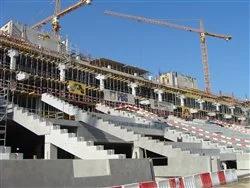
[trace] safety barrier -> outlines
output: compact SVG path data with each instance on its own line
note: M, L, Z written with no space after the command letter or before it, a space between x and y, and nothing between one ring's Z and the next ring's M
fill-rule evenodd
M195 179L194 181L194 176L189 176L187 177L183 177L184 183L184 187L187 188L196 188Z
M208 172L185 177L171 178L164 180L155 182L155 181L137 183L118 186L111 187L114 188L212 188L212 187L226 184L235 182L239 181L235 169L229 169L227 170L209 173L210 172Z
M196 175L194 176L195 182L197 187L208 188L212 187L212 181L210 173L204 173L202 174Z
M169 179L157 182L157 188L185 188L183 178L171 178Z

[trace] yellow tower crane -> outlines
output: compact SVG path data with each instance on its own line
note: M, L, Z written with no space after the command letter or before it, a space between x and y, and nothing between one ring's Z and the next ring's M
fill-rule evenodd
M105 11L104 13L107 15L128 19L151 24L158 25L165 27L174 28L174 29L183 30L191 32L198 33L200 38L200 42L202 58L203 70L204 74L205 90L207 93L211 93L211 88L210 77L208 59L207 45L206 40L206 36L208 36L223 39L227 41L231 40L232 38L231 36L227 35L213 33L205 31L203 25L202 21L200 21L200 28L198 29L185 26L179 25L166 21L158 20L150 18L147 18L139 16L130 15L111 11Z
M46 18L32 26L33 29L38 29L45 25L51 21L53 31L58 35L61 27L59 23L59 19L69 13L83 6L83 5L87 5L91 4L91 0L81 0L78 2L70 6L63 10L61 10L61 0L56 0L55 9L54 15L52 15Z

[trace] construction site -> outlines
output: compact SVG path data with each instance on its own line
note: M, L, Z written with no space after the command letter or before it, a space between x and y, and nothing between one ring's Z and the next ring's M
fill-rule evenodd
M210 37L229 41L233 36L206 32L201 21L200 28L193 28L155 19L109 11L104 11L104 16L110 16L116 18L142 22L168 28L186 31L198 34L200 41L205 90L199 89L196 78L175 71L162 73L155 77L151 76L148 70L106 58L90 58L69 48L70 39L60 36L60 19L73 11L78 11L83 7L96 3L89 0L82 0L64 9L60 8L61 0L55 0L55 13L32 26L10 20L0 28L0 184L0 188L29 187L85 187L170 188L208 188L238 181L239 172L250 173L250 101L238 99L232 96L213 93L211 88L206 39ZM41 31L42 26L52 23L52 31Z

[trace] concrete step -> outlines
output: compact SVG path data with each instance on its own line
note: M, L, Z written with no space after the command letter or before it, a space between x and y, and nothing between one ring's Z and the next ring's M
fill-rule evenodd
M15 107L14 110L14 116L13 120L37 134L39 135L43 129L50 130L46 133L42 133L45 135L45 139L46 143L51 143L56 146L80 158L85 159L117 159L125 156L115 155L113 150L104 150L104 146L94 146L94 142L85 140L81 136L79 139L75 133L69 133L67 129L60 129L60 126L56 125L44 118L39 117L36 115L27 111L26 109ZM71 106L69 105L66 107L68 108ZM11 156L14 158L14 155Z
M189 151L184 151L184 152L179 148L172 148L172 146L166 145L162 142L158 140L155 140L149 137L144 137L143 135L137 134L132 130L126 127L121 126L110 123L107 122L109 121L104 121L99 117L95 113L95 115L88 113L84 112L80 109L74 107L74 109L78 111L78 115L75 117L79 120L96 127L97 128L110 134L126 141L135 141L133 142L140 146L139 147L147 149L150 151L166 156L177 156L175 155L192 156ZM178 132L174 130L172 131L180 135L181 135L181 132ZM59 100L58 100L53 103L59 102L63 102ZM57 106L61 106L59 105L54 105L54 107ZM65 101L63 105L66 105ZM63 109L58 109L61 110L65 110Z

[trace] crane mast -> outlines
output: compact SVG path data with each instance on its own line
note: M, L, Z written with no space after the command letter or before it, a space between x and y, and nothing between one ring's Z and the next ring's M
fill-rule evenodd
M204 27L202 20L200 20L200 31L201 29L200 38L201 55L203 67L204 79L205 86L205 90L207 93L211 93L211 89L210 76L208 60L208 54L206 38Z
M117 17L124 18L137 21L155 25L159 25L165 27L192 32L197 33L199 34L200 40L201 53L203 69L204 77L205 90L207 93L211 93L211 87L210 76L208 60L208 53L206 40L206 36L214 37L226 40L227 41L231 40L233 38L229 35L226 35L209 32L205 31L202 21L200 21L200 27L199 29L181 25L176 24L165 21L149 18L147 18L139 16L130 15L111 11L105 11L104 13L107 15Z
M52 19L52 23L51 21L53 32L54 30L55 34L58 34L61 27L59 21L57 14L60 12L61 8L61 0L54 0L56 1L55 4L54 17Z

